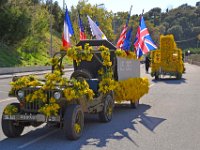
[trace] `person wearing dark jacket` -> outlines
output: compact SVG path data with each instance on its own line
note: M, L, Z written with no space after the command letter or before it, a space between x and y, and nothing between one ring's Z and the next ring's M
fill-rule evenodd
M147 74L150 66L150 60L148 56L146 56L145 59L145 68Z

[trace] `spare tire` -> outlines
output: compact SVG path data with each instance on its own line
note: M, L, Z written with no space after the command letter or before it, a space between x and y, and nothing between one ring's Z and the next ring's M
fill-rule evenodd
M91 79L92 77L91 73L90 73L86 70L77 70L73 72L70 78L71 80L72 78L79 79L81 78L86 79Z

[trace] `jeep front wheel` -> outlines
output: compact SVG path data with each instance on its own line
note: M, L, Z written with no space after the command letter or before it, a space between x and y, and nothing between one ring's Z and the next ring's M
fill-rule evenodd
M83 131L84 125L84 115L82 110L80 106L81 105L73 104L67 107L64 115L64 119L63 128L65 136L70 140L75 140L81 137Z
M2 128L3 132L5 135L6 136L10 138L14 138L20 136L24 129L24 126L22 124L18 123L14 120L7 120L3 119L3 116L2 118ZM20 109L19 103L12 103L9 105L12 105L18 108L18 112Z
M113 113L114 103L114 101L111 95L110 94L105 97L104 106L103 110L100 112L99 113L99 120L102 122L107 122L111 121Z

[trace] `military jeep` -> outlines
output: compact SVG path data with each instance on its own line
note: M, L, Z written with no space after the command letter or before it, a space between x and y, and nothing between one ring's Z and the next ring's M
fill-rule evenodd
M74 78L78 80L86 80L90 87L95 93L93 101L88 100L86 96L81 99L77 99L72 101L67 101L63 94L63 90L65 87L60 88L56 87L52 90L45 90L46 103L36 101L32 102L28 102L24 99L27 95L36 91L41 88L40 86L32 87L26 87L15 91L11 96L16 97L19 102L10 104L11 106L15 106L17 108L17 112L11 115L5 114L2 115L2 129L4 134L8 137L16 137L20 136L23 131L24 127L29 126L33 126L35 127L47 122L47 125L51 125L59 127L62 129L66 137L71 140L75 140L81 137L83 131L84 125L84 114L87 113L98 114L100 121L105 122L111 121L114 104L113 95L112 91L105 94L98 92L99 85L99 79L97 71L102 67L102 63L100 57L100 52L97 50L98 46L103 45L109 49L111 53L112 68L114 72L114 77L117 81L116 64L116 58L114 52L116 48L109 41L105 40L85 40L80 42L76 45L84 47L85 43L89 43L89 45L94 47L94 56L90 62L86 61L82 61L78 66L75 60L73 64L74 70L70 78ZM56 102L60 107L58 115L54 115L46 116L38 111L42 106L49 103L51 96L56 100ZM55 54L54 57L59 57L59 65L61 70L63 59L66 55L66 51L62 51ZM56 66L52 66L52 73L54 70ZM14 80L18 80L16 77ZM43 79L41 82L45 82Z

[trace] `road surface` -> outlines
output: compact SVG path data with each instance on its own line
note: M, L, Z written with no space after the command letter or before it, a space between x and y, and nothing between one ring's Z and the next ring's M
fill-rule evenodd
M70 141L65 138L61 129L51 128L42 125L36 128L31 127L27 127L24 131L21 137L13 139L9 139L4 136L0 128L0 150L7 150L19 149L32 150L46 150L44 149L53 150L80 150L78 149L87 150L126 150L200 150L200 71L200 67L194 65L186 64L186 72L181 80L167 79L165 78L158 81L153 80L150 75L144 73L144 66L141 64L141 76L145 76L149 78L150 84L150 90L148 94L141 98L139 108L135 110L128 107L128 105L115 107L113 119L110 123L99 123L97 116L87 116L85 120L85 127L83 135L78 141ZM17 100L6 97L10 87L9 88L8 82L12 79L8 79L0 79L0 115L1 115L4 107L9 103L16 101Z

